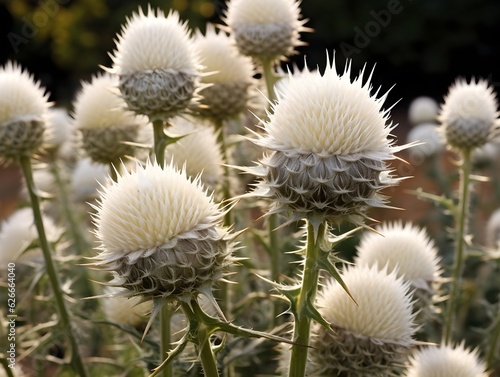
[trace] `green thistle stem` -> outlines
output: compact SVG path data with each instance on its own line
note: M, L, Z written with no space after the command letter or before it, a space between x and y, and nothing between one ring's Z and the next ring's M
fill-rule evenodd
M78 256L83 257L87 255L90 249L90 245L82 234L81 229L75 216L76 211L74 209L69 198L66 182L61 175L57 161L54 158L51 163L51 172L55 179L59 190L59 199L63 209L64 217L67 222L75 250ZM83 293L87 298L95 295L89 276L87 268L82 268L81 278L83 286ZM95 304L97 305L97 300L95 300Z
M11 368L8 365L8 363L6 359L5 358L1 358L0 361L4 368L7 377L15 377L13 373Z
M153 148L154 154L156 158L157 163L163 168L165 165L165 149L168 143L168 137L164 131L164 121L160 119L155 119L157 120L153 120L154 144Z
M495 324L493 330L492 336L489 345L488 351L486 356L486 360L488 368L488 370L493 370L496 364L495 356L496 356L498 345L500 338L500 313L495 320Z
M456 224L456 239L454 259L454 263L452 271L450 293L445 312L444 321L443 342L445 345L451 342L452 338L454 318L459 296L459 291L461 283L461 277L464 263L465 239L467 228L467 215L469 203L470 191L470 175L472 167L471 160L471 150L463 150L462 162L460 168L460 180L459 203L458 211L455 218Z
M79 352L69 313L66 307L57 268L53 260L51 247L47 239L40 209L40 201L36 193L36 189L33 177L32 167L30 157L24 156L19 160L26 182L32 206L35 224L38 232L41 248L45 259L46 269L52 288L59 313L59 318L69 340L72 350L72 357L71 362L73 367L80 377L87 377L87 373Z
M161 356L162 360L164 360L171 348L171 322L172 312L171 308L166 304L161 310L160 315L160 326L161 346L160 344L161 352ZM172 364L170 363L163 369L162 373L162 377L173 377Z
M195 298L189 303L182 303L182 308L189 321L189 338L195 345L200 357L205 377L219 377L219 371L218 373L217 363L210 341L210 336L214 328L208 324L205 323L203 312Z
M321 250L319 246L322 242L325 231L325 223L321 224L316 235L313 225L308 222L307 227L307 240L305 260L301 287L296 304L296 311L294 321L294 331L292 340L294 343L292 350L289 368L289 377L303 377L305 373L308 351L311 322L311 317L309 313L310 306L314 304L318 287L319 273L319 268L317 264L320 258Z
M268 226L269 246L271 262L271 279L274 281L279 282L280 278L282 261L281 255L282 251L280 245L278 235L278 231L275 231L278 223L278 219L276 214L271 214L268 218ZM268 59L269 60L262 60L261 62L263 69L263 74L266 84L268 99L273 103L276 99L276 94L274 88L275 84L279 81L279 77L274 74L273 61ZM280 302L274 302L273 316L272 321L275 327L278 323L278 317L282 311L282 306Z

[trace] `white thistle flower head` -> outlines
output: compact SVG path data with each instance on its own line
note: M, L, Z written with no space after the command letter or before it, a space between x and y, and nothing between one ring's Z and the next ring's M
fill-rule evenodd
M71 191L75 200L79 202L85 202L98 197L98 189L105 184L108 177L108 168L105 164L95 163L89 158L83 158L78 160L75 167L72 172L71 177Z
M406 377L487 377L486 367L485 363L480 360L477 350L469 350L465 348L464 343L456 346L433 346L425 347L416 352L411 358L409 367L404 375Z
M50 105L48 101L48 95L38 82L34 81L33 77L19 65L13 62L7 62L0 70L0 160L14 160L22 156L30 157L43 146L46 129L45 123L47 114L47 110Z
M296 47L305 44L299 40L299 32L311 31L303 26L308 20L300 20L300 1L294 0L231 0L228 4L225 21L229 28L239 50L244 54L262 60L271 60L282 59L293 54Z
M136 115L127 109L126 104L120 96L117 88L118 77L105 73L93 77L90 82L83 82L81 91L77 96L74 106L75 127L80 130L84 149L94 161L104 163L114 162L125 156L134 154L134 147L125 142L136 142L139 129L147 124L147 118Z
M348 268L342 273L342 278L357 303L352 300L338 283L332 279L324 287L318 298L317 306L324 319L331 324L333 332L319 325L313 327L309 356L311 363L311 376L331 376L343 372L350 376L365 376L368 370L370 376L377 375L391 376L399 375L402 366L414 343L413 336L416 330L409 286L393 272L381 271L373 267L361 266Z
M53 107L49 109L47 121L47 128L49 129L49 133L50 137L47 141L47 149L57 150L66 142L71 138L72 132L72 120L68 113L65 109Z
M125 173L109 186L104 188L98 205L94 207L97 212L94 216L96 227L96 235L100 243L101 252L97 258L96 267L114 272L115 278L110 284L127 288L134 295L170 300L188 300L199 293L209 294L214 283L223 277L226 269L232 261L230 256L231 244L227 230L219 226L223 213L204 190L198 179L190 180L184 171L180 171L169 165L162 169L157 163L148 161L145 166L137 166L136 171Z
M115 323L134 327L138 327L146 324L147 320L146 316L152 309L152 301L141 302L140 297L123 297L127 295L127 290L123 288L113 287L107 287L104 293L108 297L102 298L103 310L105 315L108 320Z
M417 319L420 324L433 313L432 299L439 288L441 281L441 272L440 261L437 248L424 229L419 228L411 223L404 224L400 222L389 223L376 227L379 234L372 232L365 232L357 249L356 265L370 267L375 266L380 269L385 269L389 272L394 272L400 277L411 284L415 300L414 311L420 311Z
M437 123L437 119L439 112L439 105L433 98L425 96L421 96L414 99L411 103L408 110L408 118L411 124L415 126L419 125L423 123Z
M387 94L378 98L370 93L370 78L363 83L364 70L351 82L349 62L343 75L338 75L334 64L328 64L324 73L304 71L298 77L290 76L284 93L278 92L278 100L268 114L269 120L264 123L265 134L257 137L256 143L273 153L264 158L257 169L243 169L262 178L256 190L248 195L272 198L274 206L269 213L285 213L291 221L307 218L315 226L326 220L334 222L345 220L360 224L368 207L385 207L385 201L379 190L397 184L399 179L393 178L386 162L395 158L393 153L405 147L395 148L389 136L393 126L387 124L390 111L381 109Z
M408 150L409 154L409 161L412 166L421 165L425 160L433 157L444 151L445 147L437 125L432 123L421 123L412 128L407 135L407 143L414 145Z
M199 53L201 63L203 67L202 71L205 75L201 79L201 83L208 86L200 90L201 106L197 111L203 116L217 120L223 120L234 117L247 110L247 106L254 84L254 67L250 58L241 55L224 32L217 32L213 24L207 24L205 36L198 30L194 40L194 44Z
M31 248L38 239L38 235L34 220L33 213L31 208L22 208L13 213L10 217L3 222L0 228L0 266L5 266L11 262L28 262L33 260L42 259L41 250L37 247ZM44 224L46 235L49 242L54 243L58 241L62 235L62 229L56 226L50 217L42 215L42 220Z
M192 45L192 41L186 23L182 23L177 12L173 11L169 12L167 16L159 8L155 11L149 8L146 15L140 7L138 13L134 13L123 27L121 33L116 40L116 49L112 57L113 63L113 70L120 78L119 87L122 95L130 109L140 114L149 116L151 120L160 119L174 115L188 106L193 97L197 85L198 67L197 55Z
M459 79L451 86L440 111L439 120L442 125L441 129L449 145L459 150L470 150L474 148L482 146L492 139L495 135L498 118L497 103L496 97L492 87L484 80L477 81L473 79L468 83L464 80Z
M224 161L221 151L220 146L217 141L217 136L212 127L205 125L197 125L190 120L178 117L172 120L169 132L178 135L187 135L175 143L169 145L166 149L166 154L167 158L172 160L173 165L179 170L185 165L187 176L194 177L201 175L200 179L206 185L213 188L221 181L223 173L222 165Z

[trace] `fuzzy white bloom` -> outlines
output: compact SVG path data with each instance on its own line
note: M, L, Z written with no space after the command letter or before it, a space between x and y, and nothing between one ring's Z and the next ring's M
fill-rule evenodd
M34 221L33 213L31 208L22 208L13 213L10 217L3 222L0 228L0 266L4 266L11 262L21 261L29 261L35 259L41 258L41 250L37 247L26 254L22 254L38 239L38 235ZM50 217L43 215L42 217L48 242L55 242L59 240L62 235L62 229L56 226Z
M457 346L435 346L425 347L416 352L412 357L409 368L403 376L410 377L487 377L486 366L479 358L477 350L472 351L465 348L463 343Z
M68 113L65 109L61 108L50 108L48 114L47 127L50 131L49 132L50 138L47 140L48 148L58 148L70 139L72 134L72 120Z
M103 310L105 315L108 320L112 322L129 326L138 326L147 322L147 318L146 316L152 309L152 301L141 302L140 297L121 297L120 294L126 294L127 290L122 288L113 287L109 287L103 292L111 297L102 298Z
M200 103L205 106L197 110L201 115L218 120L222 120L233 117L247 110L247 103L250 97L253 84L254 67L251 59L241 55L231 42L230 38L224 32L217 32L213 25L208 24L205 35L198 31L194 40L194 45L199 52L200 62L203 66L202 73L206 73L201 79L201 83L210 85L200 91L201 98Z
M153 11L150 7L146 15L140 7L139 11L127 19L127 23L122 27L121 34L117 36L116 49L112 57L116 74L127 74L158 69L168 69L196 74L196 53L192 46L187 23L181 21L176 11L171 11L167 16L159 9Z
M105 184L108 177L108 166L99 163L95 163L89 158L81 158L77 163L71 175L71 191L73 194L75 199L80 202L84 202L90 199L98 197L98 189Z
M411 103L408 110L408 118L411 124L415 125L419 125L423 123L437 123L437 119L439 112L439 105L434 99L425 96L421 96L414 99Z
M145 15L141 8L128 19L116 41L116 49L112 57L113 63L112 72L118 75L120 80L119 85L120 91L130 110L146 115L152 120L170 117L185 109L190 103L193 98L197 83L198 71L198 60L186 23L182 23L177 12L171 11L167 16L159 9L153 11L150 7Z
M93 77L90 83L83 83L81 92L77 96L74 106L75 126L81 131L83 146L88 155L95 161L105 163L114 162L127 155L133 155L135 148L124 142L136 142L139 128L144 127L147 123L147 118L142 116L136 116L133 112L129 111L123 99L119 96L118 85L118 78L106 73Z
M57 183L55 179L54 174L45 168L41 168L33 170L33 178L36 186L39 191L52 195L56 194L58 188ZM25 183L23 180L21 194L24 199L29 200L29 194Z
M299 1L293 0L231 0L228 5L225 21L229 27L238 47L243 54L262 59L276 59L288 56L294 52L294 48L303 44L299 39L299 33L309 30L303 27L306 21L300 19Z
M171 165L162 169L156 162L152 163L148 161L145 166L137 166L136 171L122 174L116 182L104 189L94 217L101 251L96 266L115 273L115 279L111 284L122 286L133 291L131 294L167 299L189 299L194 293L210 289L215 282L223 276L225 269L231 262L227 231L219 226L223 214L201 185L199 179L191 180L186 177L185 171L179 171Z
M173 165L180 169L185 164L186 171L188 176L195 177L201 174L201 181L213 188L222 178L223 172L222 165L224 162L220 148L217 140L217 136L212 127L208 125L197 125L188 119L179 117L172 120L172 127L168 129L170 133L178 135L187 135L175 143L169 145L166 149L166 154L168 159L172 159Z
M45 124L49 104L47 95L39 82L35 82L32 76L17 64L9 61L0 70L0 159L14 159L23 155L29 156L38 151L44 142Z
M274 201L271 213L285 213L291 221L306 218L316 226L324 220L336 222L342 219L360 223L367 207L385 207L384 198L378 193L381 189L398 183L398 179L392 177L385 162L395 158L393 153L401 148L394 147L389 135L394 127L388 123L389 111L382 108L386 95L378 98L370 93L370 78L363 83L364 70L352 82L350 76L350 62L342 76L338 74L334 65L328 64L324 73L305 71L298 76L290 76L284 93L278 92L278 100L268 114L269 120L264 122L265 135L257 135L256 143L273 152L260 161L260 167L244 170L263 178L252 195L266 197Z
M416 329L409 290L409 285L392 273L364 266L347 268L341 276L357 303L352 300L334 279L328 281L319 296L317 304L318 309L327 322L331 324L333 332L317 324L313 329L309 355L311 364L309 368L311 376L332 376L345 371L350 376L373 376L377 375L392 376L398 373L414 342L413 337Z
M410 144L417 143L408 150L410 158L410 164L414 166L422 163L427 158L435 156L444 150L445 147L437 125L430 123L421 123L412 128L407 135L407 143Z
M83 82L81 91L78 93L74 105L74 125L79 129L102 129L120 126L143 125L148 121L143 117L137 116L132 112L127 109L127 105L121 97L118 88L118 77L106 73L93 76L90 82Z
M434 296L438 292L441 282L441 272L440 261L437 248L424 229L419 228L410 223L403 225L401 221L397 222L384 224L376 228L380 234L365 232L357 249L358 254L354 264L360 266L375 267L389 271L394 272L405 281L409 282L413 290L413 296L415 300L414 311L419 311L416 322L423 323L436 311L432 305Z
M419 287L426 286L439 278L441 273L437 248L424 229L422 229L410 223L403 225L401 221L384 224L376 228L380 234L372 232L365 232L357 249L357 257L355 263L361 266L378 266L380 269L387 268L388 272L396 271L397 275L411 282L414 286Z
M469 83L464 80L457 80L450 88L440 111L439 120L442 124L442 131L449 145L459 149L469 149L479 147L485 144L495 136L496 130L496 123L498 120L497 102L495 94L492 87L484 80L477 81L473 80Z

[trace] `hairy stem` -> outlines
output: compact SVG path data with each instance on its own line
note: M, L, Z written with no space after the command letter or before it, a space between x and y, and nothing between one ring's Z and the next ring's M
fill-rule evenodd
M40 205L40 201L36 193L36 189L33 177L32 167L30 157L23 156L19 160L26 182L33 211L35 224L38 232L40 244L45 261L47 274L52 288L59 314L59 318L69 340L72 350L72 355L71 362L74 369L80 377L87 377L87 372L79 352L78 346L75 338L69 313L66 307L58 271L55 263L52 257L53 252L46 236Z
M154 145L153 148L154 155L158 164L163 168L165 164L165 149L168 143L168 137L164 131L164 121L156 119L157 120L153 120Z
M161 310L160 315L160 327L161 344L160 346L161 350L161 354L162 362L166 357L171 348L171 322L172 312L171 308L166 304ZM170 362L162 371L162 377L173 377L172 365Z

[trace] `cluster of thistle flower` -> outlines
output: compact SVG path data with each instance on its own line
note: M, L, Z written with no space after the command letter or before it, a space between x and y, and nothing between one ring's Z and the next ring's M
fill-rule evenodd
M437 249L423 229L399 222L383 225L370 233L368 209L387 207L388 198L379 191L398 184L389 163L407 146L394 145L389 110L383 108L387 94L374 93L363 69L353 80L349 62L341 74L329 61L323 73L306 70L282 77L276 76L275 65L301 45L300 32L308 31L296 0L230 0L222 33L209 25L205 34L198 32L193 38L176 12L140 11L129 18L117 38L112 67L83 85L74 103L73 120L47 120L49 104L42 88L15 63L7 63L0 71L0 160L21 161L47 149L53 162L70 154L79 161L79 155L60 145L70 132L70 122L78 132L78 143L92 163L109 164L109 179L99 170L101 188L93 207L93 229L100 251L91 266L113 274L105 295L121 298L102 301L110 321L135 326L145 310L150 310L148 328L169 303L180 306L190 325L187 333L159 369L164 369L189 341L194 342L206 376L218 375L211 335L217 329L237 335L262 336L282 341L278 374L293 376L487 376L479 355L447 337L441 344L425 345L415 339L418 330L435 315L443 275ZM279 337L235 327L227 321L229 302L216 300L212 289L236 267L235 240L230 214L242 201L265 198L271 207L263 209L268 217L279 215L285 219L281 228L298 221L306 221L306 247L299 250L304 269L291 286L268 280L291 305L285 318L293 317L294 335ZM458 81L451 89L437 117L444 140L465 158L492 139L498 115L494 93L485 82ZM261 115L261 130L253 131L254 143L266 152L256 166L238 168L258 178L254 191L235 197L222 164L234 164L227 152L227 126L232 119L241 119L249 108ZM0 235L1 263L28 258L23 252L37 239L28 210L22 210L4 223ZM365 229L354 264L337 271L338 261L332 248L343 236L333 237L330 230L347 222ZM258 83L256 71L266 80L269 107L265 112L252 101ZM86 197L96 191L93 177L90 189L76 166L72 187ZM45 217L46 233L52 243L61 238L61 231ZM257 257L250 249L242 255ZM209 300L200 307L201 295ZM271 258L282 251L271 250ZM332 276L319 274L326 269ZM41 187L43 179L34 178Z

